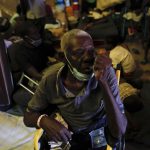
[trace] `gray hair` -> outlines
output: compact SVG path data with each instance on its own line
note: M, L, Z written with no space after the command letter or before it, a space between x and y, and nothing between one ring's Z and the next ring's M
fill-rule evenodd
M72 40L76 38L77 36L81 35L85 36L85 35L90 37L92 39L90 35L86 32L80 29L73 29L69 31L64 34L61 39L61 50L65 52L67 51L65 50L68 50Z

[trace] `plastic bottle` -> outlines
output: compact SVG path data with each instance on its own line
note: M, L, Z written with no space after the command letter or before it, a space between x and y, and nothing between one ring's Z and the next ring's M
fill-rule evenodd
M77 18L79 18L79 1L77 0L73 0L73 6L72 4L74 16Z
M64 11L65 5L64 4L64 0L56 0L55 3L55 4L57 11L61 12Z
M73 16L74 14L73 13L73 9L71 5L70 0L64 0L65 2L65 6L67 17Z

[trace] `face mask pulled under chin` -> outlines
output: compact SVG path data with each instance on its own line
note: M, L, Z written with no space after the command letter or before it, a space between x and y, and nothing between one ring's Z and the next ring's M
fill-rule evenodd
M84 74L80 72L75 68L72 66L65 53L65 57L68 63L69 70L70 70L73 76L77 79L81 81L87 81L91 78L92 74Z
M26 38L29 43L35 47L37 47L41 45L42 41L42 39L41 38L37 40L34 40L26 36Z
M42 42L42 39L38 39L40 40L35 40L31 42L32 45L36 47L40 46Z

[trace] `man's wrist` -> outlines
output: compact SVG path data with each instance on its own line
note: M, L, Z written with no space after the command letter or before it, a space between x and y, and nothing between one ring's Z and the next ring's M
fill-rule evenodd
M37 127L40 128L41 128L41 124L40 124L42 119L45 117L49 117L48 116L47 114L43 114L41 115L40 115L37 121Z

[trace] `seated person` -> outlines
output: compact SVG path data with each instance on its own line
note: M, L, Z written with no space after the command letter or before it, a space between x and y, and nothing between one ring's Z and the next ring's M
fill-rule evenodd
M9 47L8 51L10 59L10 63L13 75L13 77L15 85L17 85L17 84L20 79L21 75L23 72L31 78L35 80L40 81L42 77L42 72L47 66L48 68L49 59L48 61L48 56L54 57L54 56L56 52L52 45L42 42L42 40L37 28L35 26L28 22L25 22L21 27L22 32L21 32L23 40L19 42L13 44ZM25 101L24 103L28 103L27 102L26 100L21 101L20 99L19 92L18 90L17 90L14 96L17 95L15 98L15 101L18 102L23 103ZM21 99L26 99L28 99L24 97L22 94ZM22 89L18 89L21 90L22 92Z
M10 19L11 20L9 20L12 26L15 26L16 22L16 20L15 19L19 17L19 15L20 17L22 13L21 10L21 5L19 3L16 7L16 11Z
M136 82L136 80L142 80L142 76L143 72L141 68L135 60L127 45L120 42L119 37L113 37L111 38L107 38L105 41L104 39L105 43L103 46L103 48L100 48L98 51L98 53L103 54L103 53L107 53L111 59L112 61L113 68L116 69L118 64L120 64L121 68L121 77L125 79L128 82L134 85L139 87L139 86Z
M23 17L17 17L15 20L15 24L12 26L9 21L8 18L4 17L0 17L0 32L1 38L3 38L5 42L6 47L8 48L11 44L18 42L22 40L22 38L20 34L20 29L24 23L25 18Z
M131 85L129 83L123 82L119 84L119 88L121 100L122 100L124 105L125 109L128 113L132 113L137 112L142 109L143 105L142 100L140 98L140 90L139 90L135 88Z
M8 40L8 39L12 34L12 30L11 25L8 18L4 17L0 17L0 37L3 39L5 39L5 43L7 48L10 44L8 46L6 43L11 41Z
M45 18L47 14L46 12L45 5L44 1L42 0L27 0L28 6L28 11L27 9L26 15L27 19L28 19L36 25L42 35L44 28L45 22Z
M119 88L121 100L122 100L124 105L125 111L127 117L128 123L126 134L126 139L131 138L132 133L138 133L138 131L139 131L141 127L142 126L138 124L138 123L133 120L132 115L133 114L142 110L144 106L143 102L143 98L141 96L141 90L139 90L135 88L131 85L130 84L123 81L121 81L120 85L119 83Z
M111 37L113 38L109 37L111 38L104 39L104 45L102 49L101 47L98 51L98 53L103 54L103 53L107 53L111 59L112 61L113 68L117 69L117 64L121 64L122 69L124 76L129 75L127 74L131 74L135 71L136 67L136 64L134 59L130 51L127 46L128 45L120 44L120 43L117 39L117 37Z
M64 34L61 40L61 48L64 52L65 58L65 64L61 67L57 67L50 71L48 75L43 78L40 83L36 92L29 103L26 111L24 117L24 122L26 126L31 127L42 128L45 132L49 140L57 141L62 141L66 143L70 141L71 146L71 150L81 150L94 149L105 150L107 143L114 148L116 148L125 132L127 123L125 118L123 106L120 99L119 94L115 72L111 66L111 62L109 58L105 55L96 57L92 38L88 33L82 30L78 29L74 29L69 31ZM68 129L57 121L51 117L46 114L42 113L46 108L51 106L56 106L61 115L68 125ZM49 112L55 112L51 110L53 109L48 109ZM71 137L71 131L73 134Z

